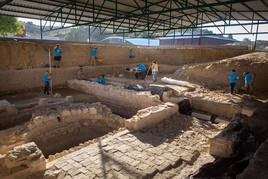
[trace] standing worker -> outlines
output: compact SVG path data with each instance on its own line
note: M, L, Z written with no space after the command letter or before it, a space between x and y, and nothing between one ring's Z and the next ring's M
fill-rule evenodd
M51 75L50 77L49 72L47 69L44 75L43 74L44 82L44 94L45 94L49 95L50 85Z
M235 85L236 85L236 80L240 78L239 77L236 73L236 71L237 70L233 69L231 74L229 76L229 81L231 88L231 94L233 94Z
M155 59L152 63L152 67L151 65L152 69L152 79L155 83L157 81L158 69L158 63Z
M63 51L60 47L60 43L59 45L58 43L54 49L54 57L55 67L58 68L60 67L60 62L62 57L61 54Z
M130 48L129 55L130 60L131 58L135 58L136 57L132 54L134 53L132 48L131 50Z
M244 77L246 91L248 94L252 94L253 93L252 82L253 81L251 73L247 72L245 74L245 79Z
M92 51L91 49L90 63L90 64L95 66L96 64L96 60L97 48L93 47Z

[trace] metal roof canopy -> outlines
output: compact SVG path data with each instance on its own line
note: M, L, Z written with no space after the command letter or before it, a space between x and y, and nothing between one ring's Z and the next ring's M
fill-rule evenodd
M235 26L229 22L233 20L237 21L236 25L242 26L249 34L253 32L245 28L245 25L262 24L268 23L268 0L0 0L0 14L5 15L35 19L40 19L44 25L42 29L44 32L54 30L71 27L85 25L99 27L104 29L103 31L108 28L113 29L113 33L117 33L122 30L125 33L147 32L150 34L167 31L163 36L169 33L170 30L179 29L184 29L199 28L202 24L213 23L213 27L216 27L220 30L218 25L215 24L216 21L224 21L224 26ZM55 26L55 22L60 22L62 27ZM252 23L241 23L241 20L251 21ZM66 24L73 24L67 27ZM44 27L49 25L49 29Z

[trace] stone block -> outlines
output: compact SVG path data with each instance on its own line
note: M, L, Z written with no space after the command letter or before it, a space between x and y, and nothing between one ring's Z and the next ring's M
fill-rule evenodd
M192 112L192 117L195 117L199 119L209 121L211 119L211 115L203 114L195 112Z
M255 109L246 107L243 107L241 111L241 114L245 115L249 117L253 116L253 115L255 111Z
M73 97L71 96L66 96L65 98L65 102L70 103L74 102L73 101Z
M4 158L4 162L3 166L9 170L12 176L13 172L18 172L22 173L21 169L22 170L29 171L24 173L28 175L27 176L31 175L35 173L38 173L42 171L45 171L46 164L45 159L42 153L35 143L33 142L29 142L31 143L24 144L16 147L7 154ZM16 170L12 169L16 168ZM28 172L30 171L31 173Z
M38 103L39 106L47 106L48 104L48 100L45 98L41 98Z
M232 153L233 155L235 144L234 140L223 137L216 137L212 139L210 139L210 148L209 153L214 156L223 157L229 157Z
M61 96L61 94L57 93L56 93L52 96L56 98L62 97Z
M89 113L92 115L96 115L97 113L97 109L94 107L90 107L89 109Z
M168 118L177 113L178 113L178 105L173 103L164 103L166 104L155 106L149 107L138 111L137 114L130 119L127 120L125 124L127 128L132 129L138 130L147 127L152 126L162 121L163 120Z

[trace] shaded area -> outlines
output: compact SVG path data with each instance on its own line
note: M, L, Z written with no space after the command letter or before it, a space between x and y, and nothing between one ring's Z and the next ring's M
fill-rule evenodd
M95 138L100 137L114 130L103 127L104 128L90 127L78 128L80 127L74 128L74 125L71 129L67 129L67 128L60 130L71 130L74 132L64 134L58 133L57 136L49 136L50 133L55 131L48 131L48 137L47 134L44 134L44 137L40 137L40 136L36 138L35 137L32 139L37 145L47 159L49 155L53 155L56 153L62 152L63 150L67 150L82 143Z

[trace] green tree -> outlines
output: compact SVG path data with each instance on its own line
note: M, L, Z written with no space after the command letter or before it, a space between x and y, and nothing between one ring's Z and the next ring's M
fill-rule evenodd
M74 41L78 41L83 42L84 40L84 42L88 40L88 29L84 27L79 27L77 28L71 28L70 32L65 36L65 40Z
M244 38L243 41L244 42L250 42L252 41L248 38Z
M14 33L12 34L22 33L24 29L24 26L18 21L16 17L6 16L0 16L0 33L3 37L7 37L8 35Z

